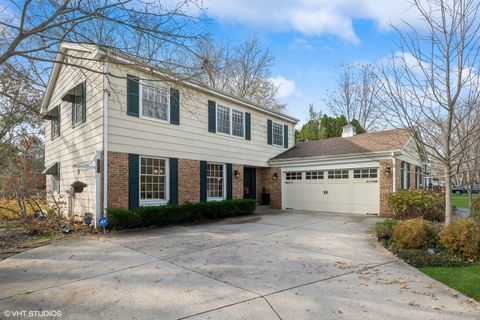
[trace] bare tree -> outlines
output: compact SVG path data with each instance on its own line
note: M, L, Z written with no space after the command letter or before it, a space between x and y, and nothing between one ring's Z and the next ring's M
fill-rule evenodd
M381 72L382 104L386 111L386 118L392 125L410 128L423 152L433 161L442 165L446 197L446 225L452 221L451 193L453 169L460 162L470 162L470 156L465 153L465 143L472 143L479 134L479 124L478 114L480 87L480 78L477 72L480 46L480 20L479 14L480 4L477 0L455 0L451 1L435 0L428 1L414 0L411 6L420 13L425 28L416 28L407 24L406 31L396 28L400 38L399 51L391 59L384 61ZM462 131L455 130L461 126Z
M224 44L215 42L210 38L200 41L194 59L194 65L192 70L198 80L210 86L230 93L238 97L256 104L279 111L284 110L286 106L276 99L276 95L279 88L270 80L271 71L274 61L274 56L270 50L262 48L256 37L247 40L238 46L233 47L228 43Z
M325 102L326 105L335 116L345 116L350 123L355 118L366 131L378 130L384 128L385 124L383 120L380 105L377 99L379 87L377 83L378 79L375 73L374 68L370 65L341 65L335 89L330 92Z

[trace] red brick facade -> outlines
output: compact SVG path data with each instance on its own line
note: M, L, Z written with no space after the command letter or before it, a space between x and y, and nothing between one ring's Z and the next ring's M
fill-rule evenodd
M384 217L388 217L394 215L388 207L388 198L389 194L393 191L393 176L394 172L393 167L393 160L379 160L379 175L380 209L380 216Z
M108 152L108 170L107 174L108 178L108 189L107 208L128 208L129 191L128 178L128 154L126 153Z
M277 209L281 209L282 205L281 182L281 168L276 168L270 167L272 168L261 168L256 171L260 171L260 192L264 191L270 193L270 201L271 207ZM257 199L261 199L258 197L257 195Z
M108 152L108 208L128 208L129 193L128 164L128 153ZM194 203L200 201L200 161L196 160L178 159L178 195L179 203L184 203L189 202ZM277 208L281 208L281 176L279 168L257 168L257 177L256 181L257 191L257 202L260 203L261 192L263 188L270 193L272 207ZM232 169L232 199L242 199L244 194L244 165L233 164ZM279 178L274 182L272 177L275 172Z
M235 199L243 199L244 193L244 178L243 165L240 165L234 164L232 169L233 173L232 180L232 198ZM237 177L236 175L237 172Z
M192 203L198 202L200 199L200 161L183 159L178 159L178 176L179 180L178 183L179 203L191 202Z

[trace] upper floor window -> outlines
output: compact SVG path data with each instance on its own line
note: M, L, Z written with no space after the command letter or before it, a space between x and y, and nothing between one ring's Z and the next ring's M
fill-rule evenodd
M223 200L225 192L225 164L207 163L207 200Z
M356 179L360 179L377 178L378 176L378 172L376 168L373 168L369 169L358 169L354 170L354 178Z
M217 132L228 134L230 134L230 109L226 107L221 106L217 106Z
M56 106L48 113L50 114L51 126L50 125L51 133L51 138L53 141L56 137L60 136L60 106Z
M217 132L225 134L230 134L234 136L241 137L243 138L245 135L245 113L242 111L229 108L224 106L218 105L216 115L216 128Z
M169 121L169 103L170 105L169 87L163 83L156 81L141 80L140 101L140 112L141 116L158 120Z
M61 100L72 103L72 128L86 121L86 82L84 81L69 91Z
M272 141L274 145L281 146L283 147L284 140L283 137L283 127L281 124L273 122L272 127L272 135L273 141Z
M165 203L167 202L167 194L166 189L167 185L166 181L167 179L166 160L164 159L141 157L140 170L140 205L149 205Z
M302 178L302 172L296 171L298 172L287 172L286 175L286 180L301 180Z
M306 174L306 178L307 180L311 180L324 179L324 172L322 171L307 171Z
M331 170L333 171L328 171L328 179L348 179L349 177L349 171L347 170Z

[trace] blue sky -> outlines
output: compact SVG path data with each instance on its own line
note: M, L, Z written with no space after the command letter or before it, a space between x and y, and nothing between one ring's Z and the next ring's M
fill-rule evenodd
M275 56L276 62L271 76L280 84L279 98L288 104L288 113L304 122L307 116L309 103L313 103L321 110L326 112L323 101L327 95L327 90L334 88L338 67L342 64L368 63L375 64L398 50L396 46L396 34L388 24L403 25L403 20L413 24L418 23L418 17L405 0L334 0L285 0L281 1L265 0L206 0L207 14L213 20L210 27L211 34L220 40L228 40L236 43L253 36L257 37L263 46L270 48Z

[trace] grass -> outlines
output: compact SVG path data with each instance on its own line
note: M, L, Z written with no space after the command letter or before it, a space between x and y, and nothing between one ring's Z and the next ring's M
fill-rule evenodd
M469 297L474 299L480 302L480 261L463 267L426 267L420 268L421 271L433 278L445 284L450 287L455 289Z
M468 195L464 194L460 195L452 195L452 205L459 208L469 208L468 201ZM474 200L479 195L473 195Z

